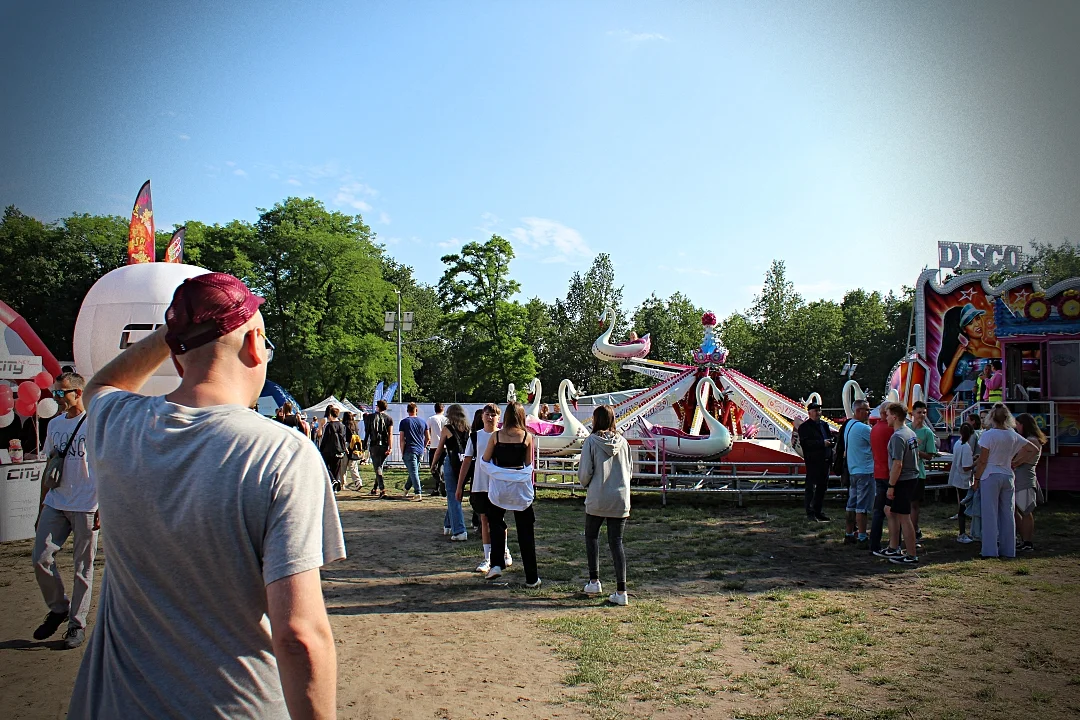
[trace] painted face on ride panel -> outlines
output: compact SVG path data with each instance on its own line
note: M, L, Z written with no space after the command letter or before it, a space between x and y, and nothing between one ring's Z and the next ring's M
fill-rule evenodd
M981 339L984 337L984 328L983 321L981 316L976 316L965 328L965 332L970 338Z

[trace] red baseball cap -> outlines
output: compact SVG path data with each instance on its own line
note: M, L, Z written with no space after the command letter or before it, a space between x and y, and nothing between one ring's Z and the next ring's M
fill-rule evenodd
M253 294L242 281L227 273L207 273L186 280L175 290L172 301L165 315L167 329L166 340L173 353L179 355L219 338L242 326L254 316L264 299Z

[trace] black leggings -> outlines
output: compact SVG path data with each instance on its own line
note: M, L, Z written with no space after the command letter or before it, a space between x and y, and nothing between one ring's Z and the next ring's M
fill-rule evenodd
M623 538L623 533L626 522L626 518L603 517L586 514L585 519L585 532L590 581L599 580L599 534L602 523L607 520L607 529L608 543L612 556L616 579L616 589L620 592L626 592L626 568Z
M523 511L514 511L515 522L521 559L523 563L527 583L533 584L539 579L537 565L534 530L535 518L532 504ZM506 529L505 516L506 510L489 503L485 514L488 518L491 542L491 565L496 566L502 563L506 546Z
M960 535L964 535L966 532L966 522L967 518L965 512L963 501L967 491L956 487L959 510L958 511L958 526Z

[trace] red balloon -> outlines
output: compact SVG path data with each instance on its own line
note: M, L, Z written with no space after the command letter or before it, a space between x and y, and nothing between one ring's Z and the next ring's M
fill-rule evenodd
M10 385L9 386L6 382L0 381L0 399L4 398L13 399L13 391Z
M37 406L36 401L30 400L25 400L21 398L14 403L14 409L16 413L24 417L31 417L35 415Z
M10 397L6 397L0 396L0 416L6 415L8 413L13 409L14 405L14 400Z
M32 401L34 405L41 396L41 389L32 381L22 381L18 387L18 393L20 402L28 402Z
M34 383L42 390L48 389L52 384L54 380L52 376L47 371L43 371L34 376Z

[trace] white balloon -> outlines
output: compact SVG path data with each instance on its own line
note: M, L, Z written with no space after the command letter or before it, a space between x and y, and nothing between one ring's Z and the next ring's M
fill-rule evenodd
M51 418L55 416L59 409L58 403L53 398L44 398L38 402L37 409L37 415L41 418Z
M205 269L183 264L152 262L125 266L115 269L98 280L84 298L77 320L73 340L73 349L78 372L88 378L128 347L164 323L164 316L175 290L185 279L207 273ZM166 361L144 385L140 392L149 395L162 395L174 391L181 381L171 362Z
M7 413L3 415L0 415L0 429L9 426L14 420L14 410L12 410Z

